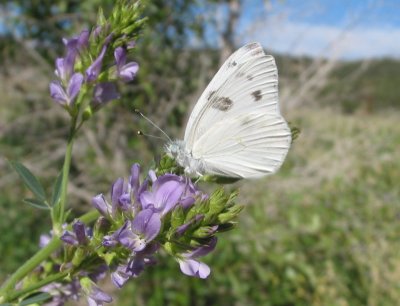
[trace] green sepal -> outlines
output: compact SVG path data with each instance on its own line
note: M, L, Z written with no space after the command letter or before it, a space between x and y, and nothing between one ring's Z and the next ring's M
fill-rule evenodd
M101 255L101 256L104 260L109 267L114 261L117 256L118 255L114 252L110 252L112 253L106 253Z
M82 263L82 261L86 259L87 255L87 251L86 248L78 247L75 252L71 262L72 262L73 266L77 267L78 266Z
M218 215L218 220L221 224L229 222L237 217L239 213L243 210L244 206L239 205L235 205L228 209L228 211L224 213Z
M103 26L107 24L107 21L104 14L102 7L99 7L97 15L97 25L99 26Z
M289 126L291 133L291 142L293 143L299 136L301 132L300 128L297 127L291 124L291 122L289 122Z
M101 241L105 234L107 234L109 231L111 226L111 222L106 218L102 216L100 217L99 217L94 225L93 230L93 237L96 241L97 240Z
M175 229L184 224L185 220L184 208L183 210L182 206L177 206L173 211L171 215L171 228L174 229Z
M166 154L165 153L157 163L156 161L157 167L156 172L157 176L159 176L168 173L173 173L179 175L184 173L183 168L179 166L173 158Z
M204 226L197 229L192 233L192 237L197 238L207 238L211 236L209 235L213 233L213 230L212 226Z
M220 232L224 232L229 231L235 228L236 228L237 224L238 223L230 222L229 223L225 223L221 224L218 226L218 230L216 231Z

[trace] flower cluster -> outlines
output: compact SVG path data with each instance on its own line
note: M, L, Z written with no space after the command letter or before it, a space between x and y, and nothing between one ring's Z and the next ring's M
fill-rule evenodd
M130 11L132 15L128 15L129 9L120 0L120 6L116 6L114 13L107 21L100 11L98 21L98 25L94 27L92 31L84 30L78 35L69 39L62 39L66 49L64 57L56 59L55 70L57 80L50 82L50 94L53 100L68 110L71 116L76 116L85 97L90 96L89 102L84 105L85 116L89 116L108 102L120 98L116 84L117 79L128 83L134 79L139 69L139 65L135 62L129 62L128 57L135 45L135 38L144 21L137 17L141 12L137 3Z
M50 286L49 291L57 302L69 298L76 298L77 294L86 296L90 305L100 305L109 302L113 299L98 287L97 282L109 272L113 284L120 289L129 279L138 277L147 266L156 264L157 253L163 251L174 257L184 275L207 279L210 273L210 267L199 259L214 250L216 246L218 233L233 228L236 218L242 207L234 203L236 193L226 194L221 187L210 195L203 193L188 177L169 172L172 160L165 156L156 171L150 170L144 179L140 178L140 166L134 163L128 180L118 178L111 187L110 202L102 193L92 198L92 204L100 215L92 228L76 219L70 228L65 229L61 237L65 247L62 269L70 272L72 282Z

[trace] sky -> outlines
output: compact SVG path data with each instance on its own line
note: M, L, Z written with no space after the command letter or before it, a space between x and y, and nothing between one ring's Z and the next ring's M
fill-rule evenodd
M285 54L331 57L348 60L387 57L400 58L400 0L327 0L323 1L309 0L273 0L267 5L268 10L267 14L261 14L260 7L263 1L259 0L244 0L243 16L238 27L243 29L239 38L241 44L251 41L260 41L266 49Z

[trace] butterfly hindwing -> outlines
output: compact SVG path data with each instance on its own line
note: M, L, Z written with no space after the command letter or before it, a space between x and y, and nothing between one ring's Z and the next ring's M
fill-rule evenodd
M213 125L202 137L195 142L192 152L194 158L201 158L204 163L206 173L231 177L246 178L255 178L276 172L284 161L286 155L291 142L291 135L290 130L286 122L280 115L253 113L242 114L222 120Z

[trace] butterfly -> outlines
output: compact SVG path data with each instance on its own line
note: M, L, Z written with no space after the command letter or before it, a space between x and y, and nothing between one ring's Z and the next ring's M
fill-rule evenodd
M188 120L183 140L172 141L166 147L166 152L190 175L201 176L205 174L234 178L256 178L275 173L281 166L288 152L291 142L291 132L285 120L280 113L278 98L278 73L274 58L270 55L265 54L260 44L256 42L245 45L232 54L221 67L198 100Z

